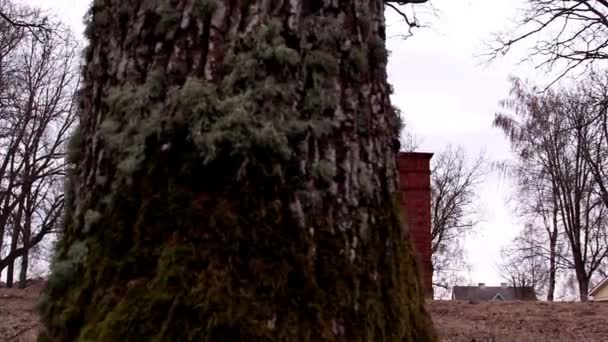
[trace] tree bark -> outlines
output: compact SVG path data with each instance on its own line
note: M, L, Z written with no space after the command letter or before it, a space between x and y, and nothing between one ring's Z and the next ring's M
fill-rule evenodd
M579 298L581 302L587 302L589 299L589 280L585 278L578 278L578 274L577 273L577 277L579 292Z
M66 218L51 277L40 307L44 326L39 341L132 341L432 341L436 340L424 303L416 265L396 201L397 177L393 144L400 130L398 117L390 103L386 71L384 8L383 1L329 1L95 0L87 33L89 39L81 100L81 126L71 141L73 168L66 192Z
M19 203L17 213L13 216L12 229L10 249L8 255L14 254L17 249L20 235L22 235L22 220L24 208L24 198ZM14 283L14 276L15 258L9 261L6 267L7 268L6 279L6 288L12 288ZM2 267L0 270L4 269Z
M12 288L14 283L14 269L15 265L14 260L13 261L9 263L7 267L6 278L6 287L8 288ZM17 246L19 235L18 225L17 222L13 228L10 247L9 254L13 253L17 248Z
M23 289L27 288L27 274L29 263L29 251L26 251L21 257L21 262L19 280L18 288Z
M558 225L559 213L558 204L555 184L553 182L552 193L553 208L552 211L552 224L551 228L547 228L549 237L549 274L547 296L547 301L554 302L554 296L556 283L557 269L557 252L558 230Z
M20 270L19 283L18 287L22 289L27 288L27 274L29 266L29 253L32 246L30 245L31 231L31 226L32 218L33 214L31 206L31 198L28 198L28 207L26 215L25 222L23 228L22 243L24 247L27 247L25 251L21 256L21 265Z
M550 239L549 274L548 282L547 295L547 301L551 302L554 301L554 297L556 281L556 273L557 268L556 259L556 241L557 239L552 236Z

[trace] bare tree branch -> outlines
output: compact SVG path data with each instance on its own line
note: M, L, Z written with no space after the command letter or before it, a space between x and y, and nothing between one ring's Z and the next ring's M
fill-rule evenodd
M520 44L524 41L537 40L524 60L535 60L539 66L559 67L558 75L552 84L579 67L592 65L599 61L608 59L608 2L601 0L527 0L527 6L518 22L517 27L509 33L497 34L494 39L489 45L485 55L490 61L511 52L513 47Z
M607 207L602 205L601 190L606 181L601 173L594 172L597 165L604 162L608 147L601 138L601 121L596 111L598 107L585 90L591 83L584 79L578 87L538 92L536 87L530 87L519 80L514 79L510 98L500 103L507 113L497 113L494 123L510 141L517 158L512 173L518 181L520 214L526 218L532 227L537 227L546 233L546 248L540 243L534 243L534 250L518 250L538 256L546 255L549 263L550 281L554 287L556 269L562 266L573 269L576 275L579 291L579 298L583 301L587 300L589 282L608 255L608 224L605 219ZM567 248L561 248L562 240ZM550 286L549 294L555 290ZM525 241L529 247L531 241Z
M431 172L431 217L432 255L434 278L439 279L453 276L446 273L455 273L449 270L457 268L461 271L465 268L464 259L464 249L462 243L463 239L475 226L478 222L474 207L477 187L485 174L484 159L482 154L470 164L462 148L456 148L449 147L444 151L435 156Z

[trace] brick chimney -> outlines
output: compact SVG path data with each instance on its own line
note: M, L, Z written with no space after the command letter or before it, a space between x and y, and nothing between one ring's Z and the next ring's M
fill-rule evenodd
M421 276L426 296L432 298L433 294L432 283L431 235L431 212L430 171L430 160L434 154L430 153L402 152L397 154L397 163L399 174L400 189L402 194L402 203L404 211L405 219L414 248L419 260L419 264L421 268Z

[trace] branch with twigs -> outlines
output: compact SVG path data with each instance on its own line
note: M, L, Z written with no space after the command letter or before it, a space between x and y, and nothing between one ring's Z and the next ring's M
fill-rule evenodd
M427 0L404 0L400 1L390 0L385 0L384 3L387 7L395 12L406 24L408 28L408 32L405 36L405 38L411 37L413 34L412 30L416 28L420 28L424 26L419 22L415 12L410 14L406 13L403 9L404 6L409 4L414 5L424 4L430 2Z
M40 10L31 10L26 7L16 7L11 3L9 2L0 9L0 21L3 21L14 28L26 30L37 40L41 42L46 39L52 33L53 29L50 27L48 18L46 16L42 16Z
M534 38L536 42L522 61L534 61L537 68L546 67L550 70L559 65L559 70L554 78L547 87L551 86L568 74L582 67L586 68L598 61L608 59L608 0L536 0L527 2L527 6L518 22L515 33L502 33L496 34L483 55L488 61L492 61L511 52L513 47Z

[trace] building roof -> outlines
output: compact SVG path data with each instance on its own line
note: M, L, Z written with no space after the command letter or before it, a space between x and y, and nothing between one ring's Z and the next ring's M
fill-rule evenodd
M397 155L398 158L412 158L427 159L431 159L434 155L434 153L428 152L398 152Z
M456 300L477 300L481 301L494 300L536 300L536 295L534 289L531 287L520 287L498 286L453 286L453 294L452 298Z
M590 296L594 296L598 291L606 286L608 286L608 277L605 278L593 287L589 293Z

